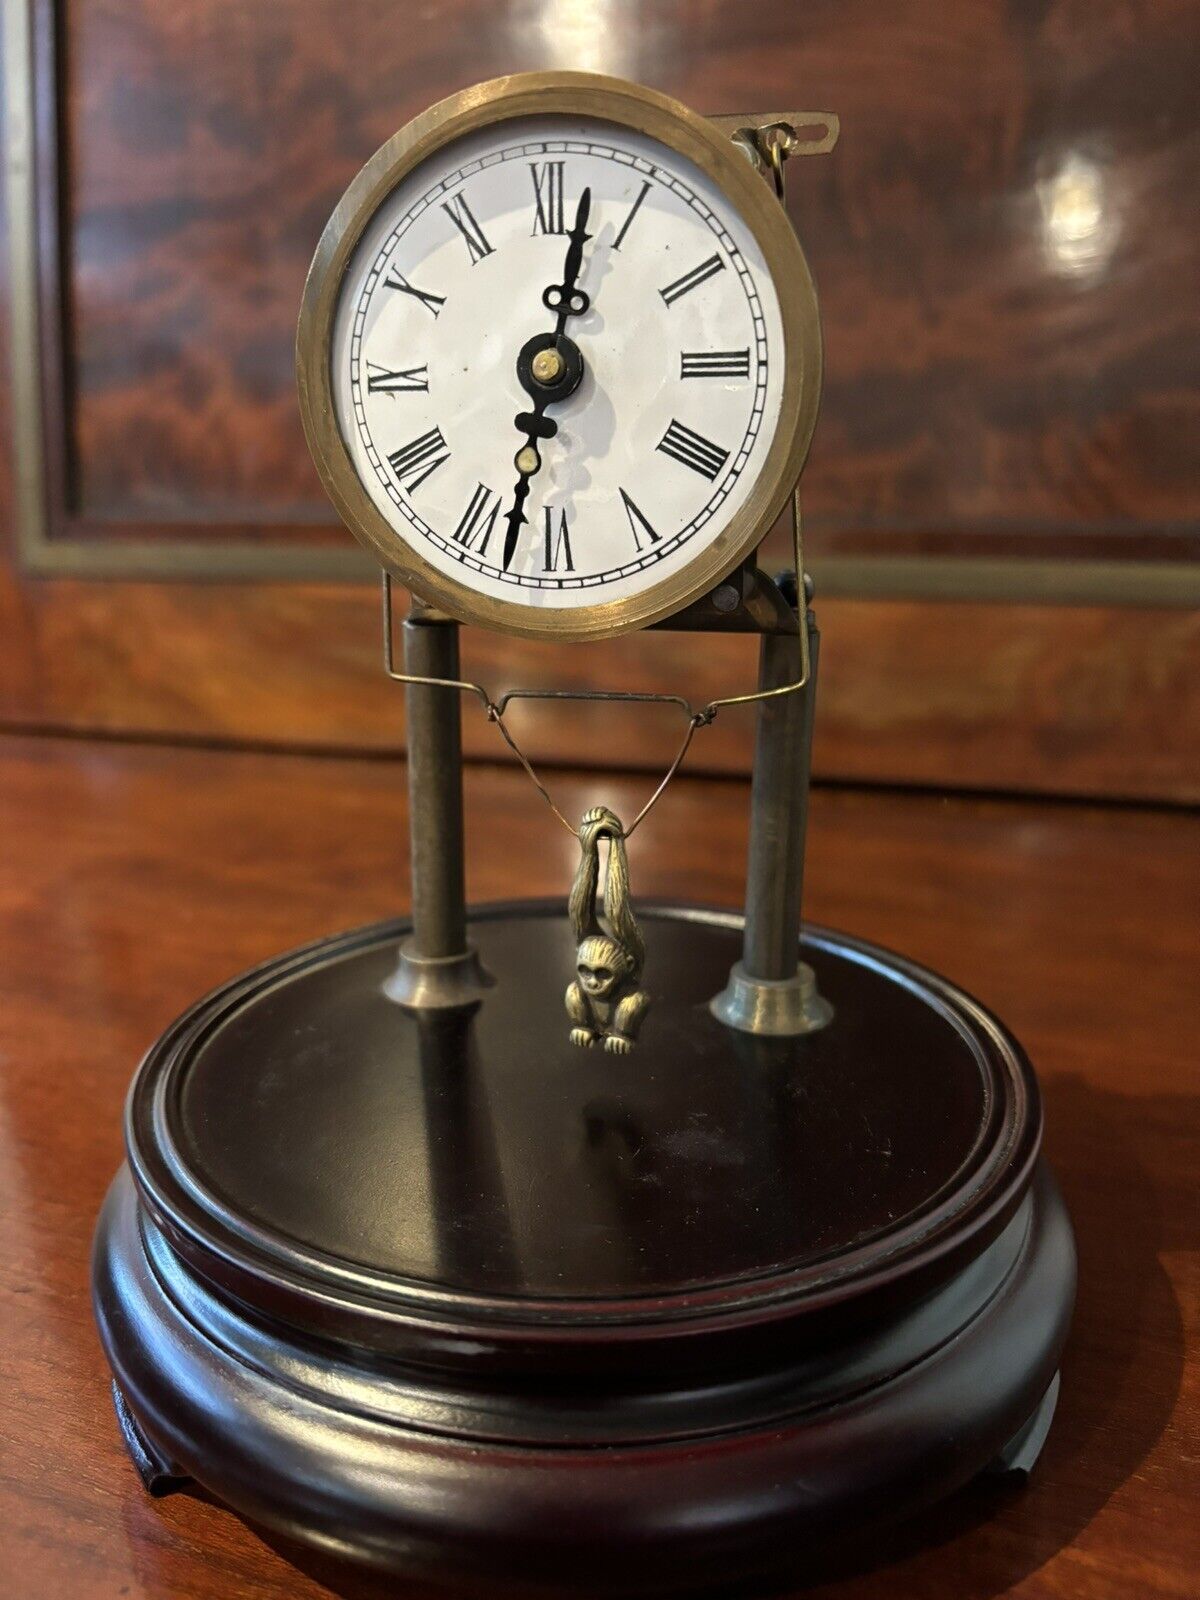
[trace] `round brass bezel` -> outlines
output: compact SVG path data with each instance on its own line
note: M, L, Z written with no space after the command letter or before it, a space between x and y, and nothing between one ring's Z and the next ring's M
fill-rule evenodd
M353 179L322 233L305 283L297 332L296 365L300 409L306 438L326 491L345 524L391 574L421 598L460 620L531 639L599 640L657 622L705 595L751 552L783 509L804 464L816 419L821 381L821 338L815 290L801 246L776 196L734 144L706 119L666 95L622 80L588 73L554 71L510 75L460 91L418 116L383 145ZM761 472L746 501L724 530L685 566L634 596L577 608L530 606L485 595L434 567L379 511L359 477L337 423L332 394L331 343L339 289L354 250L379 206L396 185L430 155L478 128L536 115L586 116L645 134L692 161L716 183L745 220L763 252L779 301L784 337L784 384L777 427Z

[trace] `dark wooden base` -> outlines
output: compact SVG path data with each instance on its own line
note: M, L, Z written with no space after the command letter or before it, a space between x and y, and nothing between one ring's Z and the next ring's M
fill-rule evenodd
M190 1477L256 1522L367 1563L454 1584L659 1592L799 1570L820 1541L916 1510L991 1466L1026 1471L1045 1436L1075 1285L1070 1223L1038 1154L1041 1126L1036 1083L1021 1050L994 1019L946 981L848 937L810 930L804 948L836 1016L821 1034L759 1041L724 1029L706 1009L739 951L738 918L664 907L644 912L654 1004L637 1051L623 1059L571 1048L561 1003L573 952L560 906L523 905L477 913L471 933L497 983L475 1012L413 1017L383 996L405 923L360 930L276 959L200 1002L151 1049L129 1098L129 1168L116 1178L96 1234L94 1300L128 1441L148 1486L161 1492Z

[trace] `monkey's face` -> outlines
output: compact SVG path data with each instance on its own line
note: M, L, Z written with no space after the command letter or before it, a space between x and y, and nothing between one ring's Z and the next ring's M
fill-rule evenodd
M597 998L605 998L613 987L617 975L609 968L602 966L595 967L581 964L578 968L579 979L586 992Z
M577 971L580 985L589 996L598 999L606 998L626 972L628 961L624 951L614 940L602 937L593 937L584 941L578 950Z

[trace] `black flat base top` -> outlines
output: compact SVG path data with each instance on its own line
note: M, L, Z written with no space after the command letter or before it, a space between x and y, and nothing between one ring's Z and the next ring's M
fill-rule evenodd
M635 1051L625 1058L571 1046L563 1001L575 954L565 916L560 907L519 907L474 919L471 936L496 985L473 1013L408 1014L383 995L404 929L398 924L349 934L268 964L204 1001L151 1051L133 1099L131 1140L135 1169L160 1211L196 1231L237 1233L241 1248L361 1269L372 1277L495 1297L613 1301L795 1274L820 1275L822 1263L925 1247L949 1221L996 1208L1003 1186L1030 1163L1037 1138L1036 1093L1021 1054L992 1022L952 987L882 952L833 935L811 935L804 951L836 1013L831 1026L804 1039L760 1040L726 1029L707 1009L741 950L736 918L673 911L643 912L652 1007Z

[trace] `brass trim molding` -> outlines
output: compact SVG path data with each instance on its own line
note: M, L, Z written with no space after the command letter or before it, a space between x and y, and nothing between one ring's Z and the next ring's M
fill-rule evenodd
M819 595L832 598L898 599L1059 605L1188 608L1200 607L1200 565L1187 563L1033 560L973 557L817 557L810 563Z
M1185 563L1069 562L913 557L895 558L818 556L808 562L820 599L911 600L1193 609L1200 606L1200 568ZM161 543L128 541L100 543L53 539L42 546L36 566L23 562L25 570L39 575L114 581L171 581L330 583L378 583L378 565L349 537L344 544L321 549L269 546L243 541Z
M44 469L42 346L38 286L37 207L32 0L3 0L3 67L5 191L8 230L9 320L14 504L18 553L27 567L48 543L48 518Z

